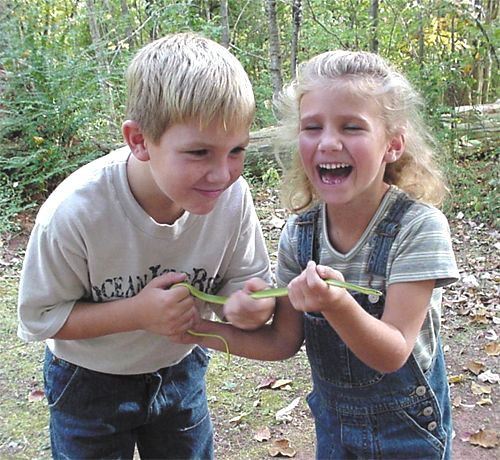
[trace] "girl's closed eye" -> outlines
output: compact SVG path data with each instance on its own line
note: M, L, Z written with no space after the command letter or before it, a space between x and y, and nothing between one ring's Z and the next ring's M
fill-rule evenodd
M301 127L300 129L303 131L312 130L319 130L321 129L321 125L315 124L310 124L302 126Z
M246 152L246 148L242 146L240 146L231 150L230 153L231 155L235 156L243 154Z

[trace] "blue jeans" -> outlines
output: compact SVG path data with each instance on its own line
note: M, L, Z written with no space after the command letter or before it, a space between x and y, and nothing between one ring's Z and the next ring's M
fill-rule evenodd
M53 459L127 458L132 460L136 444L141 458L168 459L213 459L213 430L206 399L205 376L209 358L201 348L197 347L179 364L152 373L136 375L114 375L91 371L55 357L47 347L44 368L45 391L50 411L50 430Z

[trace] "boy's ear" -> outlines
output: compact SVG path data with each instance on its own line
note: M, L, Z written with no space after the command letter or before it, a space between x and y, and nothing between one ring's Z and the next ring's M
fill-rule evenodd
M136 158L141 161L149 161L149 154L147 149L145 140L144 135L140 126L136 121L130 120L126 120L122 125L122 130L123 136L131 151Z
M404 134L400 133L402 134L398 134L391 138L386 153L383 160L387 163L392 163L397 161L401 157L404 152L405 148L405 141Z

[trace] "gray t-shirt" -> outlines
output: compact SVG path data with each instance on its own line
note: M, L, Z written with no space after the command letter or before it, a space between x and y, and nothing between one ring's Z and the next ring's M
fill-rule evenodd
M326 209L323 203L318 223L320 229L319 252L319 264L330 266L343 273L346 281L366 287L370 286L385 292L387 287L393 283L409 282L427 280L436 280L429 307L423 326L417 338L413 353L422 370L428 369L435 351L440 329L442 294L442 287L460 279L452 247L448 222L445 216L434 207L418 202L410 207L402 219L399 233L395 239L390 251L385 276L378 276L367 273L368 259L371 249L371 241L376 227L386 215L391 205L402 192L393 185L385 195L378 209L358 242L349 252L344 254L337 251L329 242L325 216ZM297 233L296 216L291 216L283 231L280 239L276 277L278 285L285 286L302 271L297 259Z
M105 302L134 296L153 278L167 271L185 272L191 284L205 292L227 295L243 286L245 281L255 276L270 282L269 258L247 183L241 178L221 195L213 211L206 215L194 215L186 212L172 225L156 223L142 208L133 196L128 184L126 166L130 151L125 147L90 163L69 176L51 195L40 209L26 252L19 290L19 337L27 341L46 340L49 347L57 357L93 370L116 374L135 374L151 372L178 362L192 350L192 345L172 344L167 337L143 331L120 333L84 340L49 340L65 323L76 301L84 299L96 302ZM204 317L211 316L212 312L206 305L199 305Z

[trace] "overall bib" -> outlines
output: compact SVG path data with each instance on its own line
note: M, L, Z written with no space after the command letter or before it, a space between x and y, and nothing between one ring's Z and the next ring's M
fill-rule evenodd
M451 434L452 430L449 391L442 348L439 340L430 368L423 372L412 354L402 368L395 372L383 374L367 366L353 354L320 313L305 313L304 323L306 348L312 372L313 389L307 400L315 419L317 441L316 458L323 459L451 459ZM415 202L403 194L395 201L386 216L376 228L368 266L369 273L385 276L388 257L391 246L399 230L399 224L406 210ZM320 208L318 207L298 217L298 256L301 265L304 269L309 259L318 262L318 239L316 229ZM385 295L380 298L357 293L354 298L369 313L378 318L382 316L385 300Z

